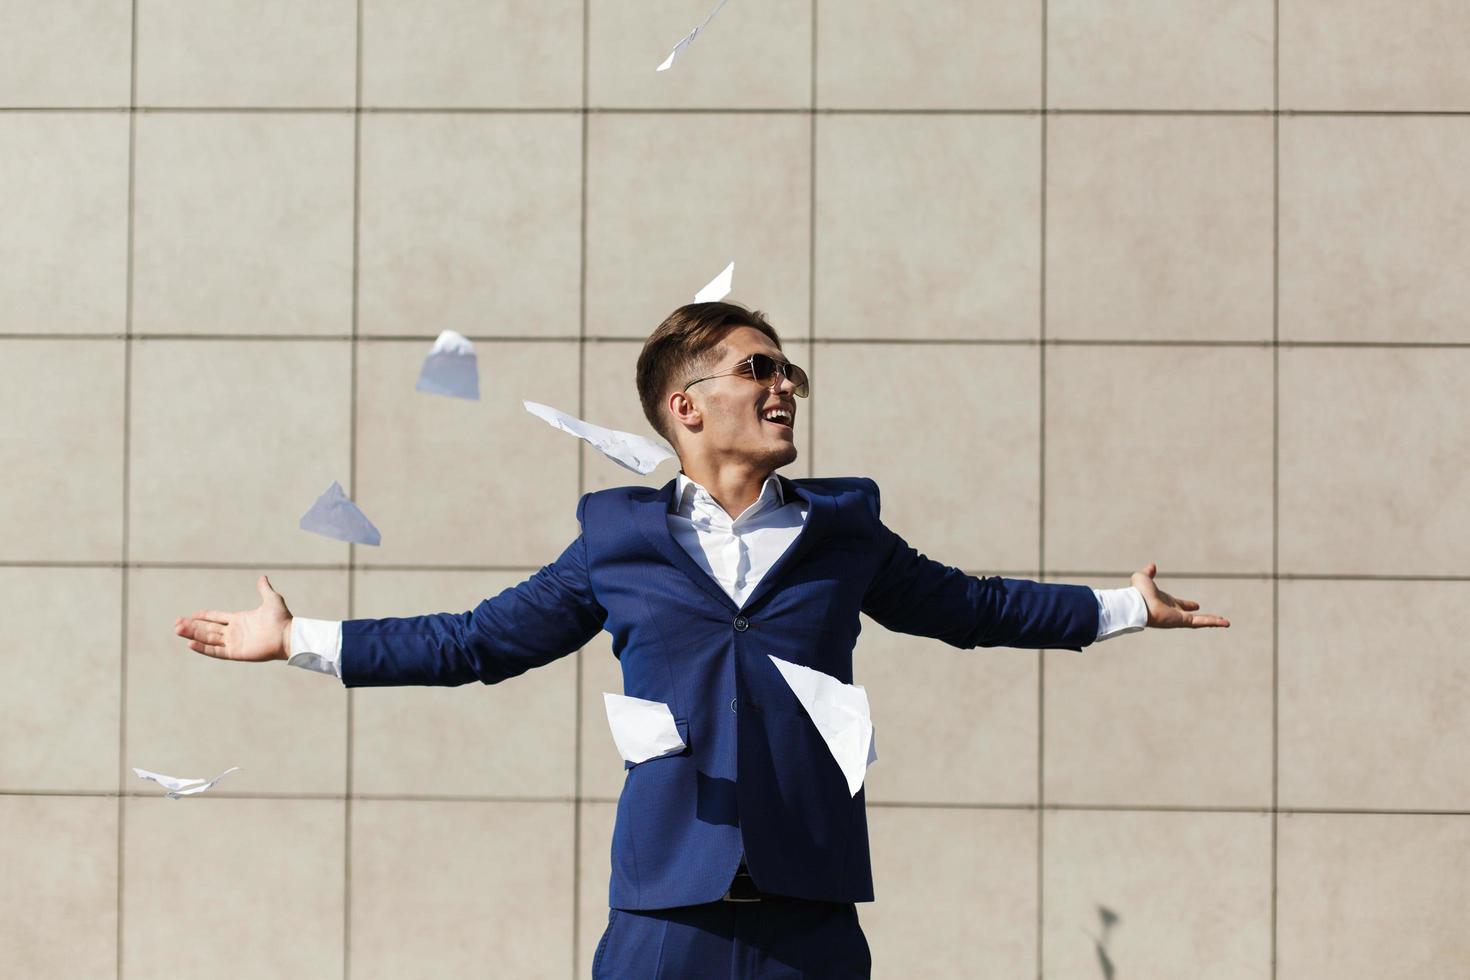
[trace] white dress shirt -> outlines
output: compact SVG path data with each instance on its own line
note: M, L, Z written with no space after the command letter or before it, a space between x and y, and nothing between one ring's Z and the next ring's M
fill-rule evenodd
M808 505L802 497L786 502L780 481L774 474L766 479L756 500L733 519L706 489L680 472L675 486L676 508L667 515L668 530L690 557L739 607L747 600L761 580L798 537L807 519ZM291 633L292 665L340 676L341 622L294 618ZM1139 589L1130 587L1093 591L1098 603L1099 625L1096 641L1144 629L1148 610Z

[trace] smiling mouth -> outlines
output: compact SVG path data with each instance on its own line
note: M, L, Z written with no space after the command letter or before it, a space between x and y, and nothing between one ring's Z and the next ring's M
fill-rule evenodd
M794 412L786 408L779 407L766 410L762 414L763 421L788 429L794 428Z

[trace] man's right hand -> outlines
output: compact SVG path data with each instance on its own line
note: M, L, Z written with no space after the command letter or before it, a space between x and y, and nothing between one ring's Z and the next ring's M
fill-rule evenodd
M197 611L190 617L178 617L175 622L175 634L189 640L188 647L195 652L219 659L242 661L264 661L289 658L292 616L283 599L271 586L266 576L261 575L255 584L263 602L257 609L241 612Z

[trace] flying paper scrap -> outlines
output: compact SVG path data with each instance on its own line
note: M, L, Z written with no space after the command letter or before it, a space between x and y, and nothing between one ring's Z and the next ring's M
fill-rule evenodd
M454 330L444 330L438 336L424 362L415 389L424 393L475 400L479 398L477 361L472 342Z
M665 703L604 692L606 712L614 740L622 757L629 762L636 764L654 758L682 751L687 746L679 735L672 713Z
M334 480L327 490L320 496L300 519L299 527L304 530L338 540L376 546L381 542L380 532L353 502L346 495L338 482Z
M867 767L876 759L875 733L870 718L870 709L865 689L859 685L846 684L825 673L769 656L812 720L845 776L851 795L855 796L863 783Z
M159 783L167 790L166 796L171 799L198 794L208 790L225 777L234 772L239 771L240 767L231 767L209 780L174 777L152 772L134 767L132 770L136 776Z
M695 294L695 302L716 302L723 299L731 292L734 264L732 260L724 270Z
M728 0L720 0L709 15L697 26L678 42L666 59L655 70L662 73L671 66L678 55L682 53L702 30L706 27Z
M673 458L675 454L661 444L639 435L605 428L583 421L551 407L530 401L523 401L526 410L554 427L584 440L608 457L626 468L642 475L650 473L663 461Z

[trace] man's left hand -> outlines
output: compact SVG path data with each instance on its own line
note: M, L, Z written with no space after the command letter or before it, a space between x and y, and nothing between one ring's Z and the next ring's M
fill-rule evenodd
M1229 627L1229 621L1223 617L1197 612L1199 604L1191 600L1175 598L1157 587L1153 579L1157 569L1156 564L1150 563L1131 576L1131 584L1141 592L1147 607L1147 626L1161 628L1180 628Z

